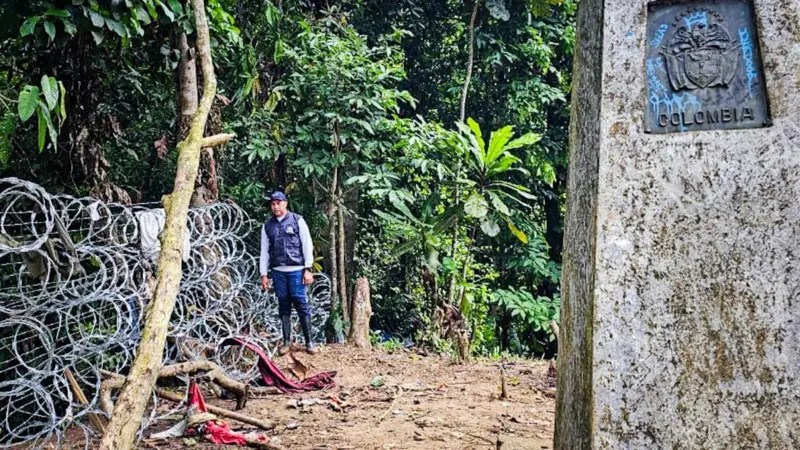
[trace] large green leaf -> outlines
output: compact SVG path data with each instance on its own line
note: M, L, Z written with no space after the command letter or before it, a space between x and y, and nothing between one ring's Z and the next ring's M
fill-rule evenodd
M34 32L35 26L40 19L39 15L34 17L31 17L25 20L20 28L20 36L23 37L30 35Z
M47 127L46 120L41 109L37 109L38 123L38 148L40 152L43 151L46 140Z
M51 41L55 40L56 31L55 26L52 21L46 20L42 22L46 33L49 37Z
M511 212L508 207L496 193L492 191L487 191L488 195L490 199L491 203L495 210L501 214L506 216L510 216Z
M538 143L542 138L541 134L531 133L526 133L526 134L510 142L505 146L506 150L509 150L532 145Z
M409 240L395 247L391 252L393 257L398 257L411 251L415 249L420 243L415 240Z
M184 12L183 8L181 4L178 0L168 0L168 3L170 8L175 14L179 16L183 14Z
M481 147L471 129L466 125L460 122L455 123L465 137L466 136L469 142L465 143L475 159L472 162L481 172L485 166L485 159L484 152L481 151Z
M66 90L63 83L60 81L58 81L59 93L60 93L59 97L60 101L59 112L61 119L62 123L67 118L66 105L65 107Z
M105 21L103 17L100 13L93 11L89 11L89 17L94 27L101 28L105 25Z
M528 239L527 235L509 220L505 220L509 229L516 238L524 244L528 244Z
M42 92L44 96L47 106L49 110L53 110L58 103L59 91L58 83L56 79L52 77L48 77L47 75L43 75L41 81Z
M54 9L48 9L45 13L45 15L63 18L69 17L70 15L68 11L63 9L58 9L52 8Z
M486 0L486 6L490 13L493 18L502 20L507 22L510 18L510 12L506 5L505 0Z
M492 220L487 217L482 220L480 227L485 234L490 237L495 237L500 232L500 228L496 221Z
M402 217L398 215L381 211L376 209L372 209L373 213L380 217L388 222L398 224L404 224L405 222Z
M49 111L46 104L42 101L40 101L37 111L41 113L40 118L44 118L50 139L55 149L57 147L57 143L58 133L55 127L53 122ZM40 152L42 149L40 146Z
M480 127L476 121L470 117L466 121L470 129L474 135L477 142L478 146L482 154L485 158L485 143L482 137L482 133Z
M506 145L513 136L514 135L513 126L507 125L491 133L489 145L485 160L485 164L489 166L503 154L506 149Z
M485 217L489 210L489 206L487 202L483 196L477 193L474 193L469 197L465 203L464 208L465 212L470 216L479 219Z
M36 111L36 106L38 105L40 92L38 87L28 85L23 88L19 95L18 102L18 115L21 121L24 122L28 120Z
M422 223L413 215L404 202L400 201L392 202L393 206L401 212L406 217L410 220L416 225L422 225Z
M488 175L493 175L502 173L507 171L512 168L513 164L520 162L520 159L513 155L509 153L503 155L491 165L491 168L487 171Z

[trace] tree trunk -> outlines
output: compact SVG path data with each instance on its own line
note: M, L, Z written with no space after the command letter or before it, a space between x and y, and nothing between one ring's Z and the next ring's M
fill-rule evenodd
M272 166L272 180L276 186L280 189L285 189L287 181L287 176L286 157L284 154L280 154L277 158Z
M354 296L352 304L352 318L350 330L347 342L360 348L370 348L369 336L370 328L370 319L372 315L372 310L370 296L370 287L367 277L359 277L356 281Z
M343 204L344 200L340 186L338 188L337 224L338 226L338 248L337 252L338 262L338 271L339 293L340 300L343 306L343 311L346 328L352 322L352 305L350 302L347 287L347 269L345 264L346 254L346 238L345 229L344 208ZM349 333L349 330L345 330L345 333Z
M336 185L338 182L338 167L334 167L333 178L329 190L327 217L329 224L328 232L329 238L329 269L331 281L331 299L329 321L330 328L327 332L327 340L330 342L336 342L337 338L336 331L333 326L339 313L338 282L338 264L336 238L337 232L336 221L337 217L336 210Z
M178 159L173 193L163 198L167 217L162 235L162 247L159 262L157 282L153 298L149 306L136 357L117 400L114 411L100 445L100 450L128 450L133 448L139 426L162 365L162 359L170 317L173 311L182 275L181 266L181 253L186 227L189 204L198 170L201 147L206 122L216 91L216 80L213 69L204 0L192 0L197 32L197 50L201 64L204 82L203 95L187 138L178 145Z
M466 119L466 102L473 70L474 54L474 36L475 24L480 3L480 0L475 0L468 28L468 34L469 38L468 47L468 57L465 80L461 95L459 121L463 123ZM453 226L452 242L450 252L450 256L454 261L457 244L458 236L458 218L456 217ZM450 277L447 294L447 298L451 304L454 301L455 287L455 272ZM458 204L460 200L460 187L457 183L455 195L455 203ZM456 171L456 178L460 177L461 165L461 161L458 161Z
M469 40L468 45L468 58L465 81L463 86L460 104L460 113L459 118L460 122L464 122L466 118L465 109L466 111L466 103L468 92L473 70L474 52L474 32L476 19L480 3L480 0L475 0L468 29Z
M183 139L191 124L191 120L198 108L198 83L196 69L195 51L188 44L188 36L182 31L177 38L177 47L180 53L180 59L178 67L178 84L179 82L178 96L179 112L181 116L179 134L179 139Z

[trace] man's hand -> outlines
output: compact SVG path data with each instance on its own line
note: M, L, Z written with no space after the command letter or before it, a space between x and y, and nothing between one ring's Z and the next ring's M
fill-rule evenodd
M305 269L303 275L303 284L307 286L313 284L314 280L313 274L312 274L311 270Z
M261 286L264 291L268 290L270 286L270 281L268 277L264 275L262 275L261 278Z

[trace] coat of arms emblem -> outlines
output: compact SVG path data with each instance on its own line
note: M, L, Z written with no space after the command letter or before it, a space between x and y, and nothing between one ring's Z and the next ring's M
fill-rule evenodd
M678 17L676 21L675 31L661 52L665 59L670 83L675 91L686 89L690 90L720 86L727 87L734 78L737 64L739 43L731 39L730 34L723 24L723 20L717 13L707 9L696 9L687 12Z

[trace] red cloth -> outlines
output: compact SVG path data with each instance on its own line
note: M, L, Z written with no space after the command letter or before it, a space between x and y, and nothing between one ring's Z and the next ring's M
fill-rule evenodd
M208 412L202 393L197 383L193 379L190 383L188 390L188 402L190 406L194 406L199 412Z
M212 443L219 444L230 444L246 446L247 442L244 436L238 433L233 432L226 423L222 421L211 420L196 426L190 431L203 436L202 437ZM191 380L188 390L188 402L190 406L194 406L199 412L208 412L202 393L196 382Z
M247 446L247 442L244 436L231 430L225 422L212 421L207 422L203 425L205 428L204 438L209 441L216 444L231 444L243 446Z
M297 393L325 389L335 386L335 381L332 379L336 376L336 371L322 372L298 382L290 379L275 365L260 347L241 338L227 338L219 346L234 345L242 345L255 352L259 358L258 366L262 379L266 386L274 386L284 393Z

